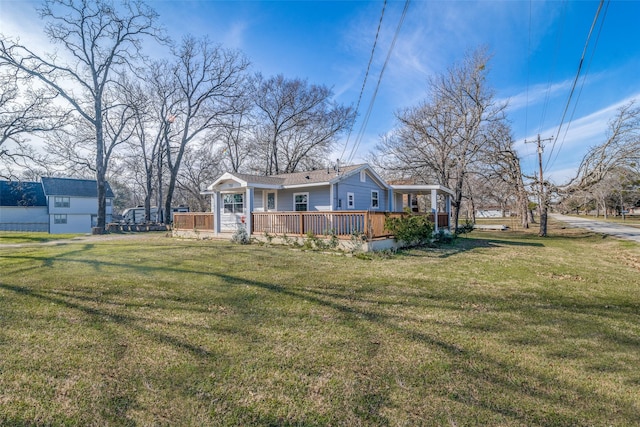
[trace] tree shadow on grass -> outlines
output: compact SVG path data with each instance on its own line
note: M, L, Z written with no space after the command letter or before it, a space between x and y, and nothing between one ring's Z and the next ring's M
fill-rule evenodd
M399 255L407 257L429 257L446 258L463 253L479 249L483 249L498 248L507 246L526 247L544 247L544 244L539 242L525 242L518 240L496 239L479 239L465 237L467 238L459 238L449 244L443 244L432 247L420 247L400 250Z
M617 418L633 423L640 420L637 409L624 399L610 397L593 388L577 385L570 381L552 377L548 371L529 366L524 366L516 361L501 360L478 348L468 347L438 333L436 325L425 319L411 318L410 314L402 314L382 311L370 301L361 300L358 295L350 294L342 297L331 290L297 288L293 285L282 285L273 280L257 280L226 273L163 265L154 267L137 265L133 262L91 261L70 257L70 252L55 259L63 262L88 263L96 268L106 266L145 272L170 272L214 277L229 286L246 286L262 290L278 299L285 297L325 307L343 315L343 324L360 332L356 336L364 340L372 330L385 331L426 347L436 354L443 354L453 368L448 374L464 377L465 381L452 384L449 390L440 390L440 397L454 404L503 417L502 421L531 425L587 425L589 421L582 408L571 406L571 399L581 402L594 402L600 412L615 409ZM37 291L27 287L0 283L0 288L25 296L40 299L82 312L101 322L107 317L118 324L132 329L156 341L173 346L203 360L217 356L217 352L191 343L187 337L181 338L140 326L138 317L131 314L115 313L105 305L96 305L93 300L57 291ZM390 424L391 420L385 414L385 407L391 403L392 383L385 383L388 379L373 380L354 397L352 402L358 406L356 413L360 420L380 424ZM479 239L464 250L505 245L505 240ZM557 301L551 309L565 310L564 304L572 303L573 309L581 312L593 311L595 307L577 306L574 301ZM249 317L252 308L260 307L260 299L256 299L254 307L236 299L240 314ZM637 346L639 342L626 336L611 337L617 340L626 340L628 345ZM48 259L26 255L12 255L17 258ZM277 419L262 411L259 419ZM494 391L477 395L478 388ZM304 421L303 415L291 423L298 424ZM192 301L201 301L198 295L193 295ZM371 344L363 340L363 348ZM268 314L270 307L261 307ZM73 255L81 253L84 249L78 249ZM367 378L362 377L363 384L367 385ZM99 304L110 304L108 299ZM527 401L529 405L521 404L521 400Z

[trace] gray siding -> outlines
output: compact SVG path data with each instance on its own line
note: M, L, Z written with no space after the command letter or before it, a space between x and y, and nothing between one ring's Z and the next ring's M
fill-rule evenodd
M328 185L327 186L309 187L294 189L279 190L277 194L278 202L278 211L294 211L293 200L293 195L296 193L309 193L309 211L329 211L331 206L330 197L330 189Z
M365 182L360 182L360 174L358 173L335 185L334 194L334 208L337 210L348 210L347 205L347 193L354 193L354 199L355 205L353 210L372 210L371 203L371 191L376 189L379 193L379 207L375 210L384 211L388 210L388 192L386 188L382 187L367 173ZM341 200L341 207L339 207L339 200Z
M254 211L264 211L263 192L264 191L260 189L256 189L255 191L254 189L254 196L253 200L254 206L253 205Z

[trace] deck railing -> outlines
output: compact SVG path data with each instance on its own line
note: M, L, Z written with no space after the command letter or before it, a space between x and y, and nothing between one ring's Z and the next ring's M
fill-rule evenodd
M173 216L173 228L179 230L193 230L214 231L214 218L213 213L175 213Z
M252 234L264 234L296 236L304 236L310 233L317 236L330 235L335 235L340 238L349 238L353 235L360 234L372 239L392 236L391 232L385 228L385 221L387 217L400 217L408 214L400 212L342 211L325 212L314 211L310 212L253 212L252 217ZM175 213L173 229L182 230L214 231L214 219L212 213ZM448 227L448 215L444 213L438 213L438 227ZM433 214L422 213L421 215L428 215L431 221L435 220Z

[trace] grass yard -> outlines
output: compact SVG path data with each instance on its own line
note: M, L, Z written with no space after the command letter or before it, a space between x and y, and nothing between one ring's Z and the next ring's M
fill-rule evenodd
M62 239L70 239L82 236L81 234L51 234L39 232L14 232L0 231L0 245L11 244L40 243L44 243L56 241Z
M441 249L412 250L387 258L362 259L276 247L239 246L217 241L182 241L156 234L124 239L89 239L56 246L36 245L0 249L0 425L213 425L350 426L365 425L627 426L640 424L640 246L572 229L561 229L551 222L549 238L538 238L534 227L530 232L475 232Z

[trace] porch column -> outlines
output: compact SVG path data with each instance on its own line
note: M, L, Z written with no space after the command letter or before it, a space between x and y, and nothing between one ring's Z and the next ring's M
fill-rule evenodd
M218 236L220 232L220 192L214 191L211 197L211 211L213 215L213 219L214 223L213 226L214 236Z
M246 193L245 197L246 201L244 209L245 211L245 223L246 229L249 235L253 234L252 233L252 215L254 208L254 187L247 187L245 193Z
M450 231L451 229L451 196L450 194L446 194L445 201L445 208L447 215L447 224Z
M394 212L395 202L395 195L393 189L388 189L387 193L388 197L388 199L387 208L389 212Z
M434 188L431 191L431 211L434 216L434 232L438 232L438 218L437 197L437 192Z

